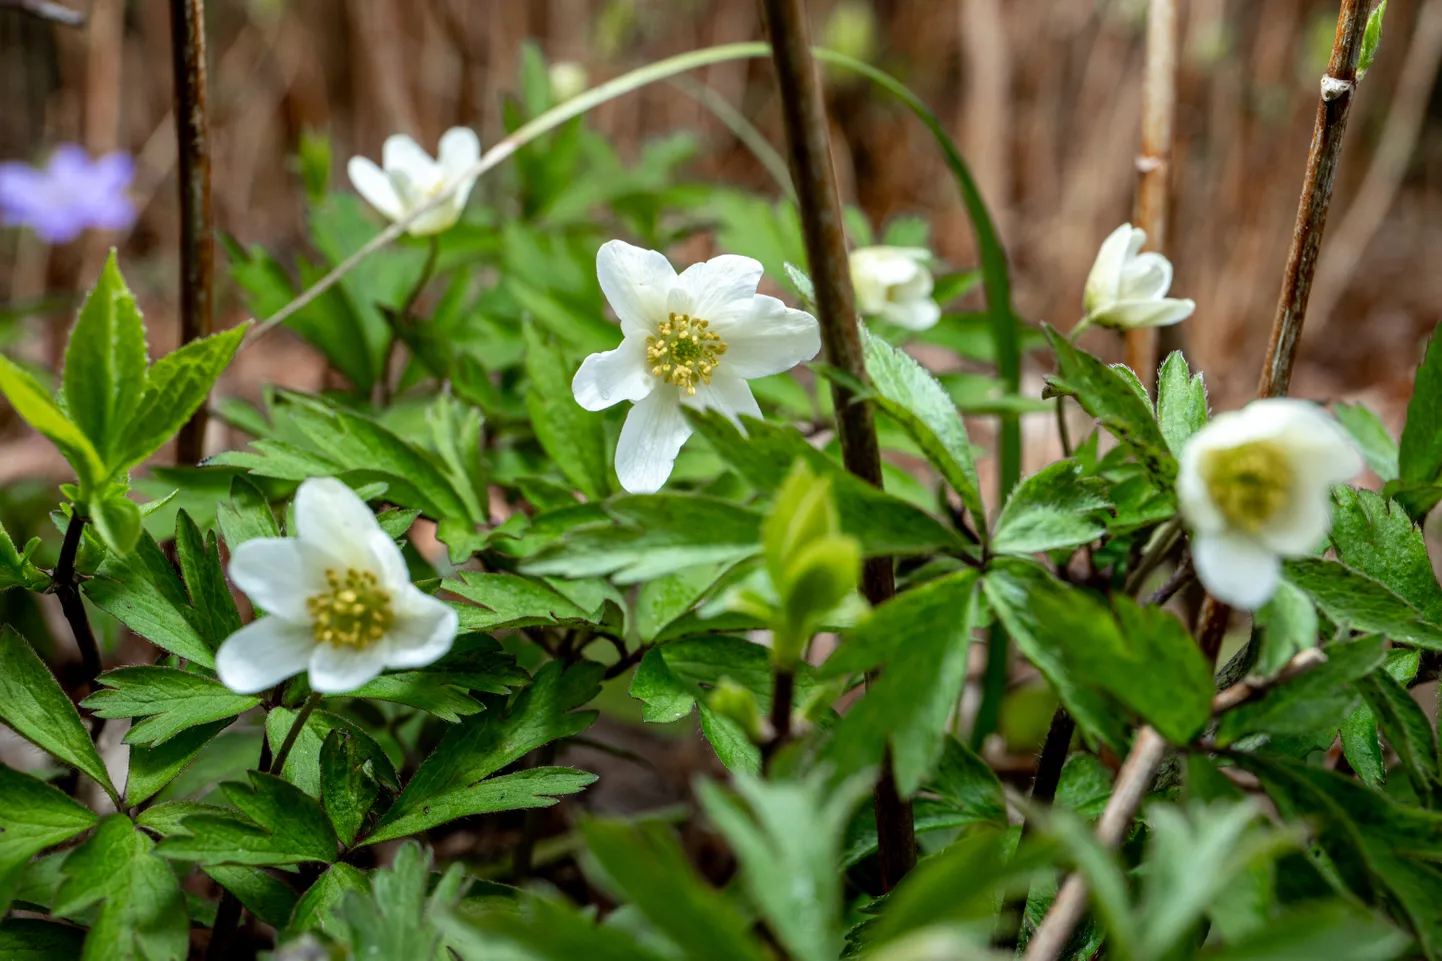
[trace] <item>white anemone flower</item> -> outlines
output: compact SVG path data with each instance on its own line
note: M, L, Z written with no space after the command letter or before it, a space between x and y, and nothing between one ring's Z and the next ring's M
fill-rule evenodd
M933 277L927 266L932 256L926 249L881 246L856 249L850 254L849 262L858 309L864 315L878 317L905 329L918 331L933 327L941 317L941 308L932 297Z
M402 134L390 136L383 145L382 168L366 157L352 157L347 168L352 183L360 195L381 214L393 222L403 219L423 204L455 185L457 187L446 200L420 217L406 231L416 237L439 234L459 221L477 177L463 175L479 161L481 150L478 135L470 128L456 127L446 132L439 141L439 159L434 159L409 136Z
M455 609L413 586L400 548L379 526L373 513L348 486L333 477L303 481L295 497L295 538L259 538L240 543L231 554L229 576L268 616L259 618L227 638L216 653L216 671L223 684L239 693L257 693L306 670L312 690L324 693L344 693L360 687L388 668L416 668L432 663L450 651L459 623Z
M618 439L615 468L622 487L635 494L658 491L670 474L676 455L692 431L682 407L718 410L740 427L739 415L762 416L746 380L783 372L815 356L820 350L819 326L813 316L755 292L764 269L756 259L727 254L691 266L678 275L664 255L614 240L603 245L596 256L599 284L620 322L624 340L616 349L587 357L572 380L575 400L587 410L601 410L622 401L633 401Z
M1319 546L1331 525L1330 486L1350 480L1362 469L1361 457L1339 426L1319 408L1305 401L1281 398L1257 400L1239 411L1220 414L1190 439L1182 451L1176 491L1181 512L1192 531L1191 554L1199 579L1211 594L1232 607L1254 611L1269 600L1279 584L1282 558L1307 556Z
M1191 316L1196 306L1193 300L1167 298L1173 275L1173 266L1165 256L1154 252L1140 253L1147 237L1145 231L1125 223L1113 232L1102 245L1086 282L1082 326L1093 324L1120 330L1166 326L1177 323Z

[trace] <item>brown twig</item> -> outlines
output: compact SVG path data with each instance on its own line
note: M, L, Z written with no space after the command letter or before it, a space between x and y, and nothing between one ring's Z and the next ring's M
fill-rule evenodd
M1222 714L1244 703L1254 700L1273 688L1315 668L1327 660L1324 650L1320 648L1308 648L1295 655L1272 678L1247 677L1215 695L1212 702L1213 715Z
M0 0L0 8L14 9L51 23L71 27L81 27L86 21L86 16L83 12L77 11L51 0Z
M1147 232L1147 249L1166 254L1170 201L1171 160L1173 145L1173 123L1176 110L1178 18L1176 0L1150 0L1147 25L1146 64L1143 91L1141 151L1137 158L1138 180L1134 217L1136 226ZM1128 330L1125 336L1127 364L1149 388L1154 384L1157 370L1159 331L1155 328Z
M1370 5L1369 0L1342 0L1329 67L1321 82L1321 92L1295 226L1267 353L1258 387L1258 396L1264 398L1286 395L1289 386L1334 185L1342 144L1356 85L1356 73Z
M1178 562L1176 567L1168 581L1147 598L1146 604L1152 606L1158 606L1166 603L1196 577L1191 560L1190 551L1184 550Z
M803 233L827 362L865 383L866 373L856 316L840 202L819 75L809 45L803 0L765 0L764 6L776 72L793 179L797 190ZM911 804L898 793L889 751L874 795L882 886L888 891L914 866L916 854ZM882 484L880 457L871 405L856 400L849 389L833 380L832 391L843 460L848 471L879 488ZM869 558L863 569L862 592L874 606L895 596L894 573L890 557Z
M777 751L789 741L791 734L791 718L794 702L794 689L795 675L793 670L778 667L775 672L775 680L770 717L772 731L771 736L762 746L763 769L768 768Z
M52 573L51 591L57 596L64 615L71 629L81 656L83 674L88 688L92 689L102 666L99 650L79 590L79 580L74 566L87 518L73 513L66 529L57 564ZM96 725L103 725L103 719L96 717Z
M210 184L211 165L207 103L207 79L204 0L171 0L172 61L181 207L181 284L180 299L182 344L210 335L213 330L212 303L213 269L213 227ZM207 405L202 403L178 435L176 455L178 464L194 465L203 458Z

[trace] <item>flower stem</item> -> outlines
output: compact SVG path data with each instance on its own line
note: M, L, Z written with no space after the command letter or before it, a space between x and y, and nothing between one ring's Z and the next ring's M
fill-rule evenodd
M75 564L87 518L75 511L67 525L61 551L52 574L52 590L58 598L64 615L71 629L81 656L83 673L87 687L92 688L102 666L100 654L79 590ZM104 720L96 717L97 733Z
M323 696L321 692L312 692L299 710L287 734L275 756L270 766L269 773L275 776L281 776L286 762L303 728Z
M390 381L391 369L397 344L410 329L411 313L422 292L434 275L439 249L439 235L430 235L427 256L417 280L397 313L393 316L391 335L376 383L372 399L376 407L383 408L389 404L392 396Z
M778 751L791 739L791 718L794 702L794 687L795 675L792 669L778 666L775 671L774 686L770 716L772 736L762 747L762 756L763 770L769 769L770 763Z
M214 254L211 194L211 162L207 105L207 74L204 0L170 0L174 105L179 167L178 172L181 206L181 279L180 302L182 344L188 343L213 333L212 299ZM207 408L203 402L177 435L176 462L187 466L197 464L203 456Z
M865 384L866 373L857 321L840 202L819 75L808 40L804 0L765 0L763 7L769 31L791 164L826 360ZM914 865L916 857L914 826L910 802L899 795L888 751L874 796L882 889L890 891ZM850 389L833 380L832 389L843 462L850 472L878 488L882 485L880 454L871 405L854 397ZM883 603L895 595L894 571L890 557L869 558L863 568L862 591L873 606Z

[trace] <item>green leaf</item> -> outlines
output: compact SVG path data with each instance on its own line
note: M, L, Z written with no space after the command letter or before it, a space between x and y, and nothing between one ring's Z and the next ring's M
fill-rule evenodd
M308 931L319 930L334 936L339 932L339 926L332 913L348 892L365 893L369 888L369 880L364 872L344 862L339 862L331 865L299 899L295 906L288 926L285 930L285 941Z
M124 491L112 489L102 496L91 501L88 506L92 521L107 546L113 551L124 554L134 549L142 531L142 518L139 506L129 499Z
M1333 489L1334 512L1330 540L1339 560L1350 568L1376 580L1416 609L1429 624L1442 624L1442 591L1432 570L1422 532L1399 503L1385 499L1374 492L1339 485Z
M544 336L533 322L523 326L527 345L525 364L529 383L526 394L526 403L537 438L549 458L567 479L590 500L602 500L610 490L606 437L601 412L584 410L572 397L570 383L573 372L560 348Z
M669 723L689 716L696 702L696 692L674 675L667 664L661 649L653 648L646 653L633 675L629 688L630 696L643 702L642 719L650 723Z
M0 915L7 910L21 878L31 858L45 849L61 843L94 826L99 819L95 814L57 789L35 778L0 765Z
M280 532L266 497L252 481L243 476L236 476L231 483L229 503L221 503L217 509L217 521L221 529L228 550L233 551L241 544L251 539L280 536Z
M1319 628L1317 615L1311 599L1293 584L1282 581L1273 597L1254 616L1254 624L1261 632L1261 647L1255 667L1256 672L1266 678L1281 670L1299 651L1317 646Z
M73 961L82 954L85 930L73 926L32 918L17 918L0 921L0 955L11 961Z
M33 563L31 557L40 544L39 538L33 538L27 543L23 552L18 551L5 528L0 524L0 591L16 586L32 591L41 591L50 584L50 577Z
M436 796L421 811L394 818L388 811L383 824L360 843L367 845L409 836L462 817L506 811L548 807L557 803L562 796L578 793L597 780L596 774L565 767L538 767L485 779L469 785L456 787Z
M131 746L129 753L129 769L125 792L125 803L133 808L155 795L184 770L204 747L232 722L230 717L210 723L188 728L168 740L150 747L137 744Z
M1374 62L1381 40L1383 18L1387 7L1387 0L1383 0L1368 15L1363 37L1356 75L1359 82L1364 78Z
M1091 542L1105 532L1107 516L1111 505L1105 494L1106 483L1099 478L1082 476L1078 464L1070 460L1059 461L1024 479L1013 491L996 522L992 547L996 553L1025 555L1056 549L1074 547Z
M158 853L165 857L208 864L277 865L334 861L338 854L338 839L320 802L288 782L269 774L249 771L250 783L224 782L220 788L236 812L194 814L181 821L182 834L171 835L159 844Z
M1284 566L1284 578L1307 593L1322 612L1336 624L1344 624L1356 631L1383 634L1395 640L1430 649L1442 649L1442 627L1424 622L1415 608L1381 583L1340 563L1314 558L1287 561Z
M100 912L91 925L81 961L120 959L139 961L181 961L189 954L189 916L179 882L168 864L154 854L155 843L121 814L106 818L91 838L67 857L62 867L66 878L57 895L54 914L71 915L99 902Z
M63 762L83 772L103 787L112 798L117 796L101 759L79 714L54 677L26 640L7 625L0 630L0 718L20 735Z
M1174 351L1166 358L1159 371L1157 387L1157 418L1162 433L1173 455L1179 458L1187 440L1207 423L1207 396L1202 374L1192 375L1184 355L1179 351Z
M448 683L444 673L428 671L404 671L379 676L342 696L379 699L414 707L436 716L450 723L456 723L463 716L479 713L483 708L480 703L468 695L462 686Z
M187 512L181 509L177 515L175 534L175 551L188 596L202 635L212 648L218 648L223 641L243 626L234 599L229 590L220 558L218 540L212 531L205 538Z
M697 792L709 819L724 835L740 861L743 884L755 904L790 955L798 961L833 961L841 955L842 874L837 870L843 829L860 799L869 791L869 779L857 778L835 791L824 777L813 776L803 781L766 781L747 775L735 775L734 784L740 798L730 798L713 782L701 782Z
M484 810L498 810L487 805L516 802L517 807L543 806L552 802L545 792L572 793L593 779L590 775L554 769L541 771L538 783L528 785L523 778L492 790L479 782L543 744L579 733L593 722L597 712L574 710L592 699L598 691L602 666L584 661L565 670L560 662L553 660L540 669L531 685L521 692L508 712L489 711L473 716L450 728L380 821L376 830L361 843L416 833L471 811L463 810L469 805L482 805Z
M460 571L458 578L442 581L441 588L489 609L484 611L467 605L459 607L462 630L494 630L579 623L589 621L588 612L538 578L503 572Z
M413 841L402 846L390 864L371 873L369 892L345 892L334 914L336 939L348 949L347 954L354 958L439 959L455 956L444 946L438 920L458 909L465 881L460 863L452 863L432 888L432 854Z
M298 898L296 892L287 884L261 868L246 866L230 866L214 865L203 869L205 873L228 891L236 895L241 904L261 921L279 930L288 922Z
M959 496L983 542L987 536L987 516L980 492L980 485L965 425L954 403L934 377L907 354L862 329L863 350L868 376L875 390L874 400L921 447L927 458Z
M1257 700L1240 705L1223 716L1216 734L1217 743L1227 745L1251 733L1264 733L1272 735L1305 734L1330 725L1339 725L1358 698L1354 683L1380 665L1385 655L1385 641L1379 636L1369 635L1349 641L1331 644L1323 648L1327 662L1269 691Z
M391 761L379 744L356 723L342 716L318 709L312 713L296 739L282 773L283 778L315 798L321 795L320 755L325 740L333 729L343 730L354 739L358 748L371 766L371 776L392 792L400 789L398 777ZM297 712L288 708L275 707L266 716L266 736L273 752L278 750L294 724Z
M102 458L84 432L71 421L46 390L29 374L4 356L0 354L0 390L18 415L57 447L75 472L84 496L88 496L107 476Z
M1398 756L1401 767L1411 781L1416 794L1425 806L1434 807L1439 796L1439 766L1437 741L1433 725L1421 707L1404 686L1386 670L1374 670L1370 675L1357 679L1356 686L1373 715L1377 718L1389 744Z
M215 679L169 667L138 666L121 668L101 674L97 680L103 687L81 703L105 718L140 717L145 719L131 726L124 739L127 744L159 745L189 728L232 717L260 704L260 697L235 694Z
M1091 651L1079 644L1067 654L1085 666L1083 670L1073 669L1077 676L1102 685L1130 706L1173 743L1187 743L1200 732L1210 718L1214 688L1211 670L1183 623L1172 613L1155 606L1143 607L1123 595L1113 597L1113 608L1123 644L1108 651L1102 645L1111 641L1110 632L1100 631L1094 635L1099 645Z
M1399 452L1398 445L1378 416L1369 408L1361 404L1335 403L1333 407L1334 414L1342 427L1350 436L1369 467L1385 482L1396 481L1399 475Z
M687 957L696 961L766 961L768 954L751 935L749 921L719 892L708 886L688 863L668 824L652 822L632 823L592 820L581 823L581 831L588 849L604 873L603 886L614 889Z
M367 757L358 749L355 737L338 728L330 731L323 744L319 758L321 799L342 845L350 846L379 794L379 786L366 770Z
M112 474L118 474L143 461L175 435L207 398L216 380L228 365L247 329L247 324L217 334L192 341L156 361L150 369L146 390L121 440L114 447L109 466Z
M822 751L822 757L834 765L838 776L849 776L880 762L888 740L893 751L897 785L904 796L915 792L940 760L948 721L965 680L968 653L978 613L977 572L965 570L910 590L879 606L838 649L835 657L847 658L853 636L865 656L828 669L833 672L873 659L888 644L885 669L867 693L842 719Z
M213 648L203 635L204 621L191 606L184 588L164 553L148 533L143 533L132 553L122 556L108 554L94 577L84 582L82 590L96 606L115 617L134 632L171 653L207 668L215 666Z
M1410 938L1379 918L1359 911L1355 906L1339 902L1301 905L1268 920L1267 924L1245 938L1207 954L1212 961L1278 961L1282 959L1326 959L1330 961L1392 961L1407 956Z
M1416 373L1413 393L1407 409L1407 417L1398 448L1398 477L1403 481L1418 485L1431 484L1442 474L1442 350L1435 335L1429 339L1423 360Z
M90 440L103 462L110 462L145 389L148 360L145 328L134 298L119 271L115 251L111 250L96 285L88 292L70 335L64 361L62 397L64 405L72 420Z
M1146 399L1138 394L1132 382L1116 368L1110 367L1091 355L1073 346L1055 330L1047 328L1049 342L1057 357L1058 373L1048 378L1049 389L1056 394L1075 397L1081 406L1124 444L1153 477L1168 485L1176 476L1176 463Z

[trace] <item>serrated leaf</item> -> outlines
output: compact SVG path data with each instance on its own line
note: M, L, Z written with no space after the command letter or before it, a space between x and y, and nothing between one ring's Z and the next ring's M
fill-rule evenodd
M1025 555L1056 549L1074 547L1091 542L1106 531L1106 517L1112 505L1105 495L1105 484L1101 479L1082 476L1076 462L1066 460L1057 462L1022 480L1012 492L996 521L992 547L993 552Z
M148 362L145 328L134 298L121 275L113 248L96 283L87 295L71 331L65 355L62 390L65 408L74 422L91 441L103 462L109 461L141 399L145 387Z
M217 521L221 529L228 550L233 551L242 543L255 538L278 537L280 533L267 499L262 491L250 480L243 476L236 476L231 483L229 502L220 504L217 509Z
M17 550L7 531L0 524L0 592L16 585L35 592L44 589L50 582L50 577L36 566L31 559L40 542L38 538L33 538L25 547L23 552Z
M238 810L230 814L194 814L181 821L182 834L173 834L161 842L157 852L164 857L207 864L276 865L334 861L339 852L337 837L320 802L283 779L253 770L249 775L250 783L226 782L220 786L228 801Z
M234 599L229 590L220 558L218 542L213 531L206 538L183 508L177 515L175 534L175 551L191 607L202 636L212 648L218 648L223 641L243 626Z
M154 746L132 745L129 752L129 768L125 792L125 803L132 808L139 805L159 792L186 768L203 748L232 722L230 717L210 723L188 728L168 740Z
M82 491L88 495L107 476L104 463L100 455L83 431L71 421L51 396L33 377L5 356L0 355L0 390L18 415L57 447L76 473Z
M142 533L133 552L125 556L107 555L94 577L84 582L82 588L86 596L98 607L144 638L173 654L208 668L214 667L214 650L202 635L200 621L170 563L149 533Z
M114 552L125 554L134 549L142 531L142 516L139 506L128 498L123 490L111 489L101 496L92 500L88 505L91 520L107 546Z
M1424 622L1415 608L1381 583L1341 563L1314 558L1291 560L1284 565L1284 578L1309 595L1321 611L1336 624L1344 624L1356 631L1383 634L1393 639L1429 649L1442 649L1442 627Z
M525 364L529 383L526 394L526 403L537 439L551 460L566 478L591 501L602 500L610 490L606 439L602 412L586 410L573 400L571 389L572 371L560 349L544 336L533 322L523 326L527 346Z
M1432 570L1422 532L1399 503L1386 500L1373 491L1338 486L1333 489L1334 512L1330 540L1339 560L1349 567L1376 580L1419 612L1423 620L1431 624L1442 624L1442 591Z
M457 578L444 580L440 587L487 609L483 610L467 605L458 606L462 630L495 630L587 620L588 613L540 579L502 572L461 571Z
M1179 458L1187 440L1207 423L1207 400L1206 389L1200 372L1193 376L1182 352L1174 351L1166 359L1159 370L1157 386L1157 418L1162 433L1173 455Z
M1339 725L1359 698L1354 684L1382 663L1385 653L1385 641L1379 636L1365 636L1354 640L1328 645L1323 649L1328 658L1323 664L1269 691L1259 699L1239 706L1224 715L1218 727L1216 738L1219 744L1227 745L1251 733L1263 733L1275 736L1305 734L1330 725Z
M33 777L0 765L0 915L7 910L21 878L31 858L45 849L61 843L94 826L99 819L93 812L61 791Z
M449 790L433 799L420 811L396 818L386 815L385 822L360 843L366 845L406 837L462 817L506 811L553 806L563 796L577 793L596 781L598 775L565 767L538 767L485 779L473 784Z
M1435 334L1429 340L1423 360L1416 373L1412 397L1408 405L1407 417L1398 448L1398 475L1401 481L1417 485L1432 484L1442 472L1442 349Z
M372 698L407 705L434 715L450 723L456 723L464 716L479 713L483 708L480 703L468 695L463 687L447 683L444 673L431 671L405 671L381 675L342 696Z
M287 940L307 931L319 930L332 935L337 933L338 927L331 913L348 892L364 893L370 888L365 872L343 862L333 864L306 891L295 904L285 935Z
M299 896L289 885L263 870L257 867L213 865L203 869L205 873L237 898L258 920L279 930L287 924Z
M1356 687L1380 725L1388 743L1398 755L1400 766L1411 781L1417 796L1425 806L1434 807L1439 797L1439 767L1437 739L1432 723L1408 690L1386 670L1374 670L1371 674L1356 681Z
M323 744L319 757L321 800L342 845L350 846L379 794L379 786L366 770L367 758L358 747L355 737L348 732L338 728L330 731Z
M285 779L313 797L321 796L320 755L324 741L332 730L341 729L354 738L358 749L371 765L371 775L388 790L398 791L400 787L398 776L391 761L379 744L361 727L347 718L322 710L315 710L310 716L295 741L282 773ZM275 707L266 716L266 736L273 752L278 750L293 726L298 712L287 708Z
M1266 678L1281 670L1299 651L1317 646L1319 627L1317 614L1310 598L1293 584L1283 581L1267 604L1254 614L1254 624L1261 632L1261 647L1255 667L1256 672Z
M216 380L228 365L249 325L242 325L218 334L192 341L156 361L150 368L146 390L120 441L113 447L109 465L112 473L118 473L139 464L174 436L204 402Z
M1369 408L1361 404L1336 403L1332 409L1339 423L1352 439L1368 466L1385 482L1396 481L1399 475L1399 452L1398 445L1378 416Z
M124 743L158 745L189 728L232 717L260 704L260 697L235 694L217 680L173 668L153 666L136 666L116 669L102 674L96 679L105 689L97 691L81 703L105 718L138 717L145 719L134 724L125 735Z
M0 718L20 735L64 763L76 768L98 783L114 798L116 793L101 759L79 714L53 675L24 638L7 625L0 629Z
M931 374L905 353L862 329L863 351L868 375L874 388L876 403L902 426L961 499L980 538L985 542L987 538L987 516L980 492L980 485L965 425L955 404Z

